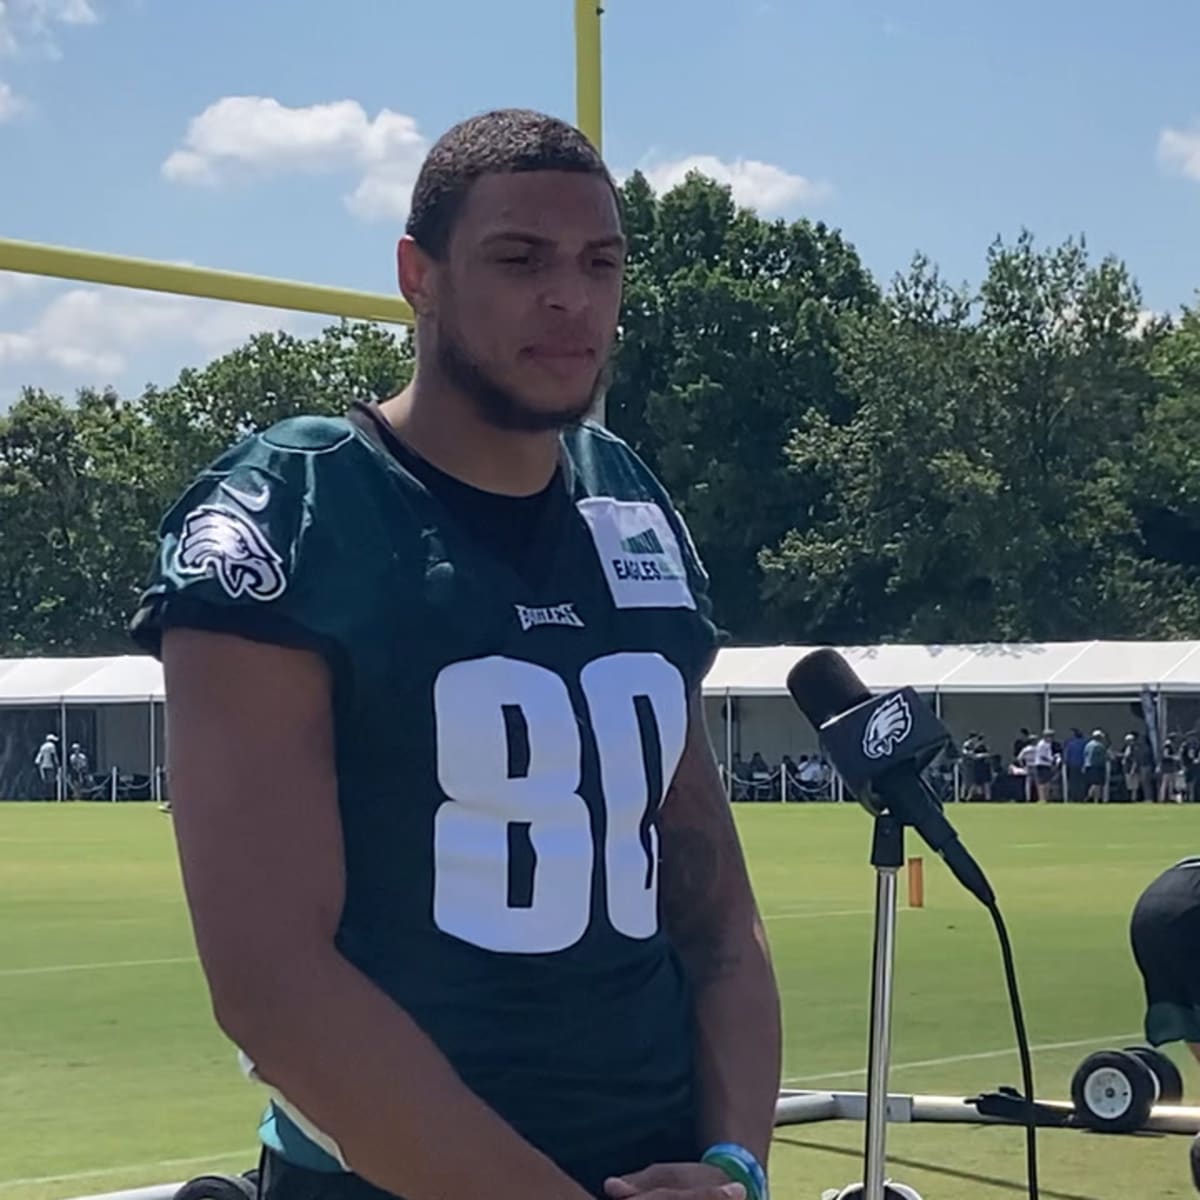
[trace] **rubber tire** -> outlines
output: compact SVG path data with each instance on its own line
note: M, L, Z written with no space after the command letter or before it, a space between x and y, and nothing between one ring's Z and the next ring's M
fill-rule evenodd
M174 1200L256 1200L257 1189L254 1183L242 1176L209 1174L196 1177L183 1184L175 1194Z
M1113 1133L1127 1133L1137 1131L1145 1125L1156 1099L1157 1087L1156 1077L1142 1059L1126 1051L1102 1051L1086 1057L1074 1074L1071 1085L1071 1094L1077 1120L1082 1125L1098 1132ZM1123 1112L1110 1117L1088 1107L1086 1090L1089 1079L1102 1070L1110 1070L1124 1077L1130 1092L1130 1102Z
M922 1200L919 1194L907 1185L896 1183L889 1180L885 1182L885 1200ZM865 1195L865 1184L857 1183L844 1188L841 1192L825 1194L834 1200L862 1200Z
M1184 1093L1184 1081L1178 1068L1168 1056L1155 1048L1144 1046L1125 1047L1127 1052L1134 1055L1146 1063L1159 1082L1157 1104L1178 1104L1182 1102Z

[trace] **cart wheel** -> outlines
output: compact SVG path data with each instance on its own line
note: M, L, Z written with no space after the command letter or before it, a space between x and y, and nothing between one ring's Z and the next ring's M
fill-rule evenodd
M214 1174L197 1176L181 1186L174 1196L174 1200L255 1200L257 1191L255 1184L242 1176L229 1176Z
M1137 1057L1147 1065L1155 1076L1158 1084L1157 1104L1178 1104L1183 1100L1184 1086L1182 1076L1174 1062L1165 1054L1151 1047L1137 1046L1125 1048L1127 1052Z
M1142 1059L1123 1051L1103 1051L1087 1056L1072 1078L1071 1093L1077 1118L1084 1126L1100 1132L1117 1133L1131 1132L1143 1127L1155 1102L1157 1091L1156 1077Z
M888 1180L884 1186L884 1194L885 1200L922 1200L921 1195L908 1186ZM865 1186L861 1183L855 1183L839 1191L828 1191L823 1194L822 1200L862 1200L865 1195Z

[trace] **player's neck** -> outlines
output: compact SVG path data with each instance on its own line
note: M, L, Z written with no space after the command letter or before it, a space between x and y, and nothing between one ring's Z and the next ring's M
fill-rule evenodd
M479 418L467 398L418 374L405 390L380 405L381 411L394 430L411 448L438 469L479 489L505 495L520 496L537 494L549 484L559 461L560 445L558 432L521 433L497 429Z

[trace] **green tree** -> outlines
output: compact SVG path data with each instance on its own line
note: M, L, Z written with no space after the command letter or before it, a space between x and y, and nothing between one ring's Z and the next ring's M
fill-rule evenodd
M838 339L844 317L878 304L877 288L853 251L835 231L807 222L766 221L734 204L730 189L695 174L659 199L636 173L624 186L624 201L631 246L626 308L607 410L608 421L660 474L687 519L713 577L714 598L721 623L744 638L770 634L772 613L761 604L759 550L781 537L794 520L796 481L785 472L784 450L789 434L811 409L842 418L848 407L838 381Z
M0 554L0 648L7 653L117 652L128 648L123 627L145 572L160 501L159 483L153 468L154 437L140 412L112 392L83 391L74 406L42 391L28 389L0 422L0 528L5 529Z
M164 481L169 494L178 490L193 474L234 442L296 413L334 414L344 412L353 401L384 398L404 388L412 373L411 339L374 324L343 322L310 339L300 339L284 332L264 333L200 369L185 369L175 383L164 389L149 388L140 403L160 439Z
M1040 253L1026 233L1013 246L993 245L978 297L949 288L923 258L895 284L883 308L856 320L844 337L844 377L857 409L843 424L812 413L787 448L798 494L809 494L816 478L822 500L781 541L763 552L768 601L813 638L846 641L1097 637L1131 632L1143 614L1133 605L1141 551L1127 484L1134 442L1157 393L1149 364L1150 339L1136 336L1140 297L1124 266L1109 258L1093 267L1079 242Z

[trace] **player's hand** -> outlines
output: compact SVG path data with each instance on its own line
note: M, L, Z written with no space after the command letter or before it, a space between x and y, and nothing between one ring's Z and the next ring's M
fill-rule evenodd
M605 1195L612 1200L688 1200L746 1200L745 1188L739 1183L733 1182L723 1170L713 1165L692 1162L657 1164L640 1171L606 1180L604 1187Z

